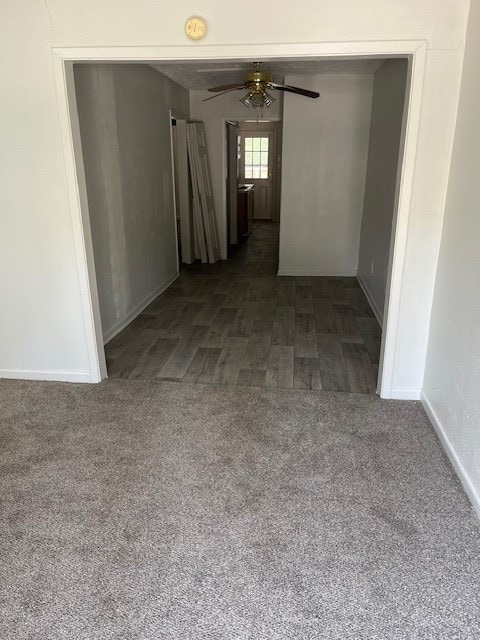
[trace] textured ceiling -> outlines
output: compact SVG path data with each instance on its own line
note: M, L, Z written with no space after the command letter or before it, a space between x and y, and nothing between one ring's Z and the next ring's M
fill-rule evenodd
M205 90L213 86L241 82L246 71L252 70L254 64L248 61L210 62L199 61L195 62L174 62L150 65L188 90ZM285 75L345 74L372 74L384 63L384 59L340 60L323 59L306 61L294 60L264 62L262 68L273 73L273 82L283 82Z

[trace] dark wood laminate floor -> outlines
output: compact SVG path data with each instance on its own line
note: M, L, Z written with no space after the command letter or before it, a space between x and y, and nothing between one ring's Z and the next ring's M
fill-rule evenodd
M278 277L278 225L258 222L250 239L238 248L230 259L213 265L193 264L182 269L178 279L105 347L109 378L156 379L228 385L243 385L368 393L375 393L380 347L380 327L355 277Z

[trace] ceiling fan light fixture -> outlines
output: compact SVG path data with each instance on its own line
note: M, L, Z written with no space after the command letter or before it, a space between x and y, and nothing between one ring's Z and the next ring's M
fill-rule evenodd
M273 104L276 100L276 99L265 91L264 94L264 103L267 108Z
M252 103L250 99L250 93L249 93L238 101L245 105L244 106L248 107L248 108L252 106Z
M240 99L240 102L247 107L251 107L255 109L260 109L267 108L276 101L274 97L269 94L264 90L255 88L249 91L247 95Z

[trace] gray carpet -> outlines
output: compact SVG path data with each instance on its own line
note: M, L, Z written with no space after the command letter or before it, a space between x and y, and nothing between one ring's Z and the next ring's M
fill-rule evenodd
M1 639L186 639L327 639L480 638L480 527L419 403L384 402L372 396L117 380L96 386L0 381L1 449L0 597Z

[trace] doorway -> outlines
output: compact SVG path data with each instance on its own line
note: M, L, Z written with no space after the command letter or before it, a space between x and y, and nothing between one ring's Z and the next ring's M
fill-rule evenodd
M379 392L383 398L407 397L400 389L398 397L394 388L396 355L404 346L404 337L399 331L398 321L405 303L402 287L413 181L415 173L415 161L427 45L422 41L401 42L374 42L274 45L263 45L262 52L264 59L286 60L293 58L307 60L326 58L358 59L368 57L408 57L410 61L408 92L408 115L405 128L405 153L399 176L396 200L398 205L392 237L392 259L388 275L388 296L385 308L385 330L383 334ZM73 62L101 61L118 62L193 61L193 49L186 47L86 48L57 48L53 50L55 73L62 137L64 145L66 170L82 299L87 351L89 359L90 382L97 382L107 376L96 285L91 235L88 219L88 205L82 161L78 119L74 93ZM258 57L258 46L206 45L201 48L206 60L239 59Z
M239 158L239 183L253 184L254 197L253 216L254 220L267 220L278 221L280 209L281 169L281 150L282 122L240 122L238 126Z

